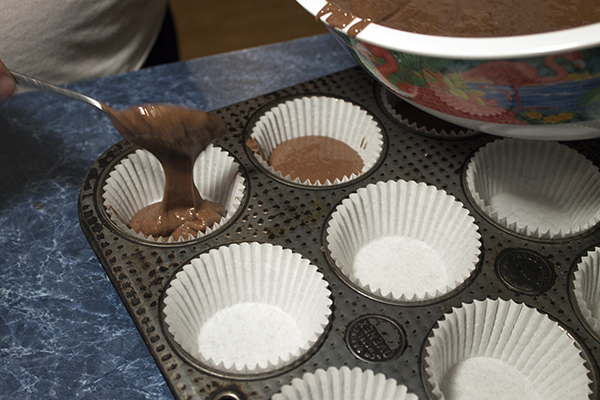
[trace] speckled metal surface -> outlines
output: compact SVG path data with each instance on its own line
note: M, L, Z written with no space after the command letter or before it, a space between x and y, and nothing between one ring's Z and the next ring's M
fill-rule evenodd
M457 140L443 140L420 135L403 126L382 104L381 90L367 74L357 67L213 111L227 121L230 133L215 143L236 158L247 181L243 204L227 226L198 240L176 244L153 244L138 240L120 231L108 218L101 202L103 184L112 167L136 148L126 142L119 142L109 149L96 161L87 174L79 200L80 223L88 240L122 299L176 398L183 399L268 399L293 379L320 368L348 366L369 369L395 379L423 399L430 397L423 373L422 357L430 331L445 313L465 302L490 298L512 299L536 308L561 324L581 346L588 363L594 400L600 391L598 380L599 340L581 319L570 295L572 270L583 254L600 243L599 228L570 240L555 242L530 240L499 228L478 211L464 190L463 173L469 158L478 148L496 138L484 135ZM192 258L217 246L248 241L273 243L300 253L318 267L328 281L333 301L333 313L323 338L304 356L293 364L275 372L257 376L228 376L201 365L184 352L172 339L163 322L163 296L172 276ZM411 305L382 301L364 292L339 274L328 252L325 233L331 213L343 199L360 188L379 181L400 179L426 182L455 196L474 216L482 238L480 261L471 279L449 295L435 301ZM244 145L254 120L274 105L288 97L314 94L333 96L354 102L372 114L384 133L385 145L381 159L371 171L358 179L339 186L314 188L289 184L266 173ZM581 143L568 143L597 164L597 156ZM526 276L514 273L515 258L532 273Z

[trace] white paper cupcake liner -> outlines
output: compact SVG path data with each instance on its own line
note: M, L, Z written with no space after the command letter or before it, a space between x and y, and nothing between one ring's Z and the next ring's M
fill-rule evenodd
M600 247L596 247L593 251L588 252L577 265L574 273L573 288L573 294L576 300L575 304L579 309L583 317L593 331L600 336Z
M486 300L465 304L446 315L433 330L428 342L424 359L426 373L434 396L439 400L466 400L486 398L493 399L529 399L552 400L587 399L591 391L589 373L577 344L568 333L555 322L536 310L512 301L498 300Z
M382 103L387 112L402 124L417 133L426 136L449 140L462 139L470 138L476 136L481 135L481 132L476 131L459 126L447 121L438 118L420 109L400 98L395 94L383 87L380 94ZM409 113L423 117L418 120L408 118L406 114L399 113L395 107L399 103L406 103L406 108L415 108L416 110Z
M196 360L208 367L231 374L259 374L279 369L290 364L309 351L323 333L331 313L330 292L322 274L306 259L288 249L269 244L243 243L216 248L195 258L177 274L166 292L164 314L168 328L177 343Z
M364 290L379 297L405 302L413 302L434 299L449 293L467 280L476 267L480 251L480 236L473 218L460 202L445 192L427 184L401 180L371 184L352 194L340 204L332 215L327 232L328 247L335 264L348 279Z
M310 373L304 374L302 379L295 378L290 385L283 386L279 394L273 395L272 400L419 400L415 394L409 393L406 385L399 385L395 379L387 378L383 373L376 374L371 370L364 371L357 367L351 370L344 366L339 369L331 367L326 370L322 369L316 370L314 374Z
M312 186L324 186L343 183L355 179L371 169L379 159L383 146L383 137L379 127L371 115L355 104L340 99L329 97L316 96L299 98L281 103L267 112L257 121L252 130L250 137L255 139L267 160L255 153L256 161L273 175L294 183ZM344 142L358 153L363 161L364 165L360 173L347 176L340 180L336 178L333 182L327 181L323 183L319 181L313 182L309 180L301 182L299 178L292 180L289 175L283 177L281 173L268 164L268 159L276 146L290 139L306 136L325 136Z
M163 237L156 238L137 233L126 225L138 211L151 204L162 201L165 187L165 175L162 166L156 157L146 150L137 150L119 163L109 175L105 183L103 192L104 206L112 221L123 231L140 239L156 242L180 242L201 237L216 230L227 222L240 206L244 191L244 178L240 172L238 163L226 152L210 144L197 158L194 165L194 181L203 199L223 205L225 210L221 221L201 232L195 237L191 235L187 238L181 237L177 238L169 237L166 241Z
M477 206L495 222L509 230L525 236L541 239L559 239L571 237L585 232L600 222L600 172L596 166L576 151L556 142L503 139L490 143L478 151L469 163L466 173L466 185Z

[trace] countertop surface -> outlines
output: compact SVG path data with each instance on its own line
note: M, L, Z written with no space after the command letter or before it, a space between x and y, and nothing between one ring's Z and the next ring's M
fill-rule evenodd
M104 115L89 105L48 93L28 92L0 102L0 133L3 143L0 147L0 335L0 399L173 399L167 385L120 299L80 229L77 208L78 197L87 170L103 152L122 138ZM151 68L135 72L66 85L71 89L84 93L118 109L141 103L162 102L213 110L357 65L331 35L327 34Z

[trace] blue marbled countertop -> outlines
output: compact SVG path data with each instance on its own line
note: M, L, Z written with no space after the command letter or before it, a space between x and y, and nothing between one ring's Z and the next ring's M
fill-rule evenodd
M79 192L89 167L107 149L122 138L104 115L89 105L48 93L27 92L0 103L0 250L0 399L173 399L169 389L120 299L80 229L77 208ZM213 110L356 65L330 34L317 36L198 59L95 80L75 83L67 86L120 109L138 103L163 102Z

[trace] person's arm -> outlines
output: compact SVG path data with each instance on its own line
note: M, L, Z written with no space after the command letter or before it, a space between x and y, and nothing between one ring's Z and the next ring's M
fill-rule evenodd
M6 98L10 97L15 93L16 87L16 83L14 79L8 70L5 66L1 60L0 63L0 98Z

